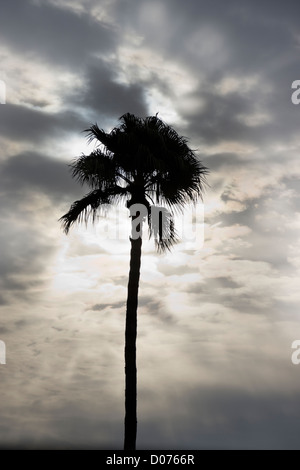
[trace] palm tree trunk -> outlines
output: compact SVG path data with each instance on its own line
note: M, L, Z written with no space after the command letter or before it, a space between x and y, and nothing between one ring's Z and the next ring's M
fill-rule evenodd
M130 238L131 243L130 264L126 316L125 339L125 410L124 443L124 450L129 450L131 451L136 449L137 421L137 379L136 356L137 319L138 295L139 282L140 274L141 256L142 236L136 239Z

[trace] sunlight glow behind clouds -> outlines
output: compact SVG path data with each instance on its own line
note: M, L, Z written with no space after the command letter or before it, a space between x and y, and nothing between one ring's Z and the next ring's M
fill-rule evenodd
M121 83L132 83L133 81L140 80L148 85L147 90L147 101L150 112L155 115L157 111L161 117L168 122L180 124L184 124L177 108L185 107L185 100L190 101L189 95L197 89L199 79L188 73L180 64L169 61L163 56L152 51L151 49L139 46L134 46L130 45L120 47L118 54L118 59L120 64L121 72L119 76ZM159 80L155 86L151 86L151 82L155 76ZM171 96L166 95L166 88L171 92Z

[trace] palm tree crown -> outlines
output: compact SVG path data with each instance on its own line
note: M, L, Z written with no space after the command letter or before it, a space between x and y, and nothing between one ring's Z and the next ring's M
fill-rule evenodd
M143 119L129 113L120 117L121 124L108 134L96 124L85 131L89 142L97 141L96 149L88 155L82 155L71 163L72 176L79 181L82 185L87 184L91 191L80 200L74 202L67 213L61 219L66 234L75 221L94 221L98 210L105 205L118 203L123 200L127 201L128 209L134 204L142 204L148 209L148 219L149 235L154 237L157 249L163 251L170 248L177 240L173 220L174 206L180 209L187 203L191 202L195 203L202 196L205 184L205 176L208 171L196 157L193 151L188 147L186 138L178 136L176 131L156 116L147 117ZM157 227L151 217L151 209L155 204L164 206L168 209L165 213L169 223L164 226Z

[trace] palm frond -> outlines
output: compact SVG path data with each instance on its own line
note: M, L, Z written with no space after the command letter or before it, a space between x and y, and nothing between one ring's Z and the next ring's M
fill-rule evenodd
M83 221L87 224L90 219L94 223L96 218L97 212L101 207L103 208L125 197L128 191L124 188L118 187L117 186L105 191L98 189L92 191L81 199L74 202L67 213L62 216L59 220L62 224L63 230L67 234L74 223Z
M171 251L170 250L173 245L179 242L179 239L176 232L174 223L173 216L165 207L151 206L151 209L148 213L148 220L149 238L153 237L158 252L163 252L167 250Z
M109 134L104 131L104 130L99 128L97 123L93 125L83 131L87 134L87 139L89 144L96 140L96 144L97 143L101 142L106 147L109 139Z
M113 161L107 157L108 156L99 150L97 150L88 155L82 155L73 161L70 166L73 178L74 178L82 185L86 184L92 188L104 188L113 184L116 183L116 167Z

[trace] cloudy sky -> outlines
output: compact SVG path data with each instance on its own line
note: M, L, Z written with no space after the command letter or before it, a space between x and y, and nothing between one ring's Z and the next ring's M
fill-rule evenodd
M143 449L259 449L300 448L300 366L291 362L293 340L300 339L299 306L300 255L299 138L300 107L291 102L292 82L300 78L300 7L298 1L214 0L0 0L0 102L0 286L0 339L6 343L6 364L1 364L0 445L18 448L123 448L124 389L124 318L129 261L128 216L125 208L114 209L94 226L75 227L67 237L57 221L85 191L71 179L67 166L74 157L90 150L82 131L95 121L108 132L126 111L143 117L156 114L189 139L189 143L210 171L209 184L204 200L204 224L199 206L194 227L188 219L182 226L193 228L192 234L182 232L182 241L170 254L156 255L152 242L144 241L138 325L138 448Z

